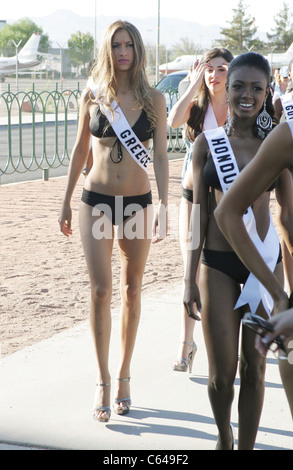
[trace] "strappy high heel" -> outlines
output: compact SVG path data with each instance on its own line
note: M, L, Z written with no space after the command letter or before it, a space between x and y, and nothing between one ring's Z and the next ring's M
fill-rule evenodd
M126 397L128 398L118 398L114 399L113 408L114 412L119 415L124 415L128 413L130 409L131 404L131 400L130 397ZM130 382L130 377L126 378L117 378L115 379L122 382L126 382L126 381ZM122 405L122 409L121 407Z
M94 404L93 414L93 418L97 421L101 422L105 422L105 423L109 421L111 414L110 406L104 406L96 407ZM100 383L96 385L102 387L106 386L110 386L112 384L108 383ZM103 416L104 413L106 413L106 416ZM97 415L100 413L101 413L99 416Z
M192 372L192 368L195 355L197 351L197 346L194 340L192 344L186 341L181 342L191 347L192 351L188 354L188 356L181 359L173 363L173 370L175 371L186 372L188 369L190 374Z

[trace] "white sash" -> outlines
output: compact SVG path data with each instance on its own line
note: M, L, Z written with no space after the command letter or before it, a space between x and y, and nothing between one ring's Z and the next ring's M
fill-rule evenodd
M136 135L133 131L128 122L121 109L115 100L111 104L113 115L111 112L106 106L104 106L103 102L98 98L97 100L103 112L107 118L111 126L124 147L134 160L144 171L148 172L148 164L151 160L151 156L146 148L140 141ZM96 98L97 96L97 88L93 82L89 80L88 85Z
M280 97L286 118L287 121L292 120L293 120L293 101L292 94L290 93L283 95Z
M204 132L213 158L223 192L226 192L231 184L239 173L238 165L228 138L223 128L221 127ZM270 219L270 225L263 243L260 238L257 231L254 215L250 206L243 218L246 229L250 237L271 271L275 269L279 253L279 240L271 218ZM273 299L265 288L251 272L236 303L235 309L248 303L252 313L255 313L260 302L262 302L266 311L269 315L273 308Z
M218 127L218 124L212 107L211 103L209 103L206 114L205 115L203 128L205 129L203 130L208 130L213 129Z
M148 164L151 160L151 156L146 148L140 141L135 134L130 126L117 102L114 100L111 104L114 114L114 119L111 112L111 111L100 103L101 108L109 121L117 136L127 151L138 165L146 172L148 171Z

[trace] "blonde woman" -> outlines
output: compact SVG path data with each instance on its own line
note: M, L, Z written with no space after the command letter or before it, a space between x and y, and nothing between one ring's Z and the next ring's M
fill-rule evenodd
M140 316L142 279L153 233L153 243L161 240L166 234L165 208L167 204L168 184L168 166L166 136L166 103L162 94L149 86L145 71L146 56L140 33L132 23L119 20L109 26L100 49L98 59L92 71L91 84L84 92L81 100L79 125L76 142L72 152L67 185L59 221L61 230L66 237L72 233L70 203L73 191L88 155L90 138L92 137L93 166L85 181L80 209L80 232L91 284L91 308L90 317L98 368L97 387L94 402L93 416L97 421L107 422L110 417L110 392L111 376L108 365L111 324L111 314L110 309L112 289L111 262L114 238L114 226L118 226L118 242L121 265L121 355L116 376L113 409L118 414L128 413L130 406L130 368ZM159 201L156 215L153 220L152 197L147 169L149 141L152 137L154 145L153 158ZM130 128L123 135L133 132L132 137L123 141L115 126L121 121ZM154 222L153 231L149 229L149 215Z

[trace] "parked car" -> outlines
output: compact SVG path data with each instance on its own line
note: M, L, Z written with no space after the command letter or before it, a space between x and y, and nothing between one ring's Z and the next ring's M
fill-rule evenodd
M165 95L167 106L167 112L168 116L171 108L176 102L178 99L178 86L181 81L187 76L189 70L180 71L169 73L171 74L166 75L156 84L155 88L159 89Z
M155 87L161 91L165 95L167 110L167 117L169 114L170 110L178 100L178 86L181 81L187 76L188 70L173 72L165 76L159 81ZM167 123L167 129L168 137L177 138L182 136L182 132L183 126L178 129L171 129Z

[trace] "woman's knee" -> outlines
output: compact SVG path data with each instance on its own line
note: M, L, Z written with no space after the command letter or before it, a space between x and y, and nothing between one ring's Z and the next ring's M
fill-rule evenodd
M209 382L209 389L211 392L220 393L224 393L229 392L234 389L233 388L234 382L234 377L229 378L228 374L222 373L218 374L215 374L210 377Z
M241 359L240 358L239 370L240 378L242 382L244 382L251 387L256 388L263 386L265 378L265 362L262 357L258 360L250 361L251 362Z
M140 301L141 292L141 288L139 284L136 282L131 282L121 287L121 291L122 297L127 304L129 305L133 305L137 304L138 301Z
M91 290L91 294L92 302L95 304L107 304L111 302L112 292L112 290L110 286L103 285L99 284L96 284L92 286Z

